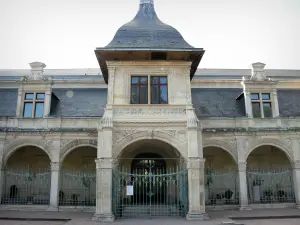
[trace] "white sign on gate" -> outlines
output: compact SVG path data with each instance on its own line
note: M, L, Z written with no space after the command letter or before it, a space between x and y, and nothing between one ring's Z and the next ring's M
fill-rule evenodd
M128 185L126 188L126 195L129 196L133 196L133 186L132 185Z

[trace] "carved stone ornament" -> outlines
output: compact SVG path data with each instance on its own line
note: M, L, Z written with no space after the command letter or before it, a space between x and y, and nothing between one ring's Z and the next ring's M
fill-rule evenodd
M118 160L113 158L98 158L95 160L96 164L96 169L111 169L117 166L118 162Z
M182 108L116 108L112 110L114 115L133 116L144 116L142 115L151 116L159 115L174 116L185 116L186 114L186 109Z
M239 172L246 172L247 168L247 162L238 162L238 168Z
M252 81L263 81L270 80L265 76L265 72L264 69L265 65L264 63L256 62L258 63L253 63L252 66L252 73L250 79Z
M300 170L300 160L295 160L293 163L293 168L299 170Z
M31 71L31 75L28 76L27 79L32 80L43 80L44 78L43 73L43 69L47 66L43 63L39 62L32 62L31 64L30 62Z
M193 158L188 158L188 168L191 169L199 169L203 170L205 167L205 160L204 158L200 158L197 157Z
M58 162L52 162L50 163L51 167L51 171L59 171L60 169L60 163Z

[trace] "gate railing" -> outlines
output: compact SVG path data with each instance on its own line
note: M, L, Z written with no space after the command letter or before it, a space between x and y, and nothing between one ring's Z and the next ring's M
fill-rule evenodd
M293 175L291 169L283 168L270 168L266 169L248 169L247 172L248 194L249 203L263 203L270 204L274 203L295 202L295 197L293 185Z
M86 172L78 171L62 170L60 173L60 182L59 201L59 205L64 206L96 206L96 171L92 171Z
M142 175L140 171L133 173L114 170L113 173L113 210L116 217L146 217L169 216L185 216L188 211L188 189L187 170L176 172L178 171L160 171L156 170L154 174L150 172Z
M49 204L50 194L51 173L49 168L41 169L36 169L14 168L5 168L3 171L3 186L2 199L1 203L4 204Z
M205 199L206 205L225 205L229 204L234 205L239 204L239 185L238 174L236 171L228 172L221 172L207 171L205 174Z

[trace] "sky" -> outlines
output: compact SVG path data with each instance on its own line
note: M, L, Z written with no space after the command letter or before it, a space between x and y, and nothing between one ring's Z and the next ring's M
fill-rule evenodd
M300 50L300 0L154 0L156 12L161 20L179 30L187 42L195 47L204 48L206 51L199 66L201 68L249 68L250 64L258 61L266 64L266 69L300 69L300 58L298 54ZM110 42L119 27L133 19L138 9L139 0L0 0L0 69L29 69L29 62L38 61L45 63L48 69L91 68L99 68L94 52L95 47L103 47Z

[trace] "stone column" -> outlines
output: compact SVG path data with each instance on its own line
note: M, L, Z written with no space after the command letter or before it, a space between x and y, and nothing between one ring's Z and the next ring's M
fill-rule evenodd
M44 107L44 117L48 117L50 115L51 99L51 93L52 95L51 88L50 90L46 90L45 94Z
M3 165L1 161L0 163L0 205L1 203L2 197L4 185L4 178L5 180L4 174Z
M187 163L188 167L188 179L189 197L188 195L189 201L189 211L187 215L187 220L201 220L208 219L208 217L206 213L205 212L205 196L204 177L204 173L205 159L197 157L193 157L195 158L189 158Z
M112 174L113 164L114 160L111 158L99 158L95 160L97 172L96 173L96 211L93 220L108 222L110 222L114 221L114 215L112 211Z
M247 179L247 175L246 170L247 166L247 162L243 161L242 162L238 162L239 181L239 189L240 187L239 196L240 206L240 210L250 210L250 208L248 204L248 194Z
M58 162L51 162L51 181L50 198L50 205L48 209L48 211L58 211L59 190L59 181L60 163Z
M300 160L296 160L295 162L294 160L293 167L293 175L294 187L296 202L296 206L299 210L300 208Z

